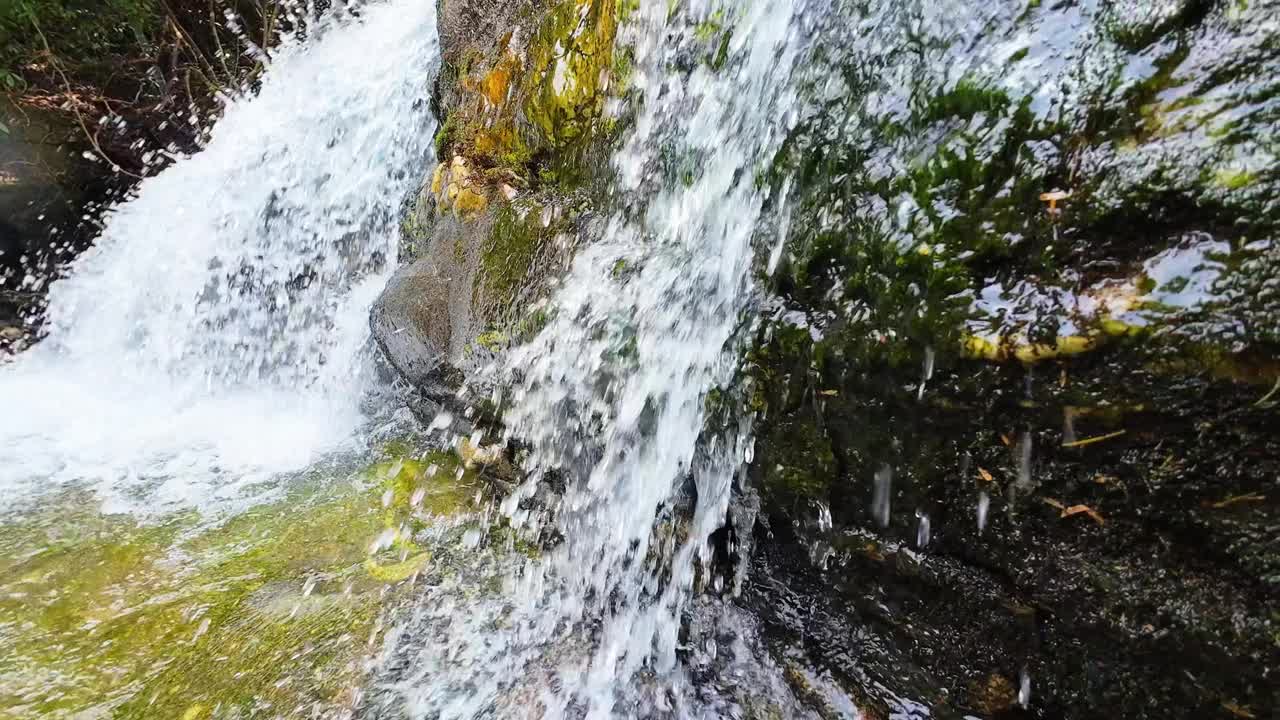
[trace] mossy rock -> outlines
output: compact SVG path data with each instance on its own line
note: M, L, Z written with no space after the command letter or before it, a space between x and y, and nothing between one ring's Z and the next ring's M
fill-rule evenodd
M94 708L108 709L114 717L231 717L258 707L289 715L300 707L350 708L363 681L362 662L377 649L378 617L399 594L383 595L386 586L400 586L430 565L432 548L419 546L415 534L440 518L464 515L485 485L452 451L413 455L404 447L346 481L336 478L316 479L287 492L285 499L251 509L212 527L192 513L145 525L127 516L102 516L91 510L92 499L75 492L55 497L36 515L0 524L0 541L8 558L0 563L0 618L8 651L0 663L0 717L70 717Z

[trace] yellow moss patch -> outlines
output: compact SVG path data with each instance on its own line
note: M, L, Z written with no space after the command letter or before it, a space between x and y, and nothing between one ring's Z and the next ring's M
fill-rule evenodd
M965 357L995 361L1004 361L1012 358L1028 364L1050 359L1078 355L1091 350L1098 346L1099 342L1096 337L1074 336L1061 336L1053 344L1006 341L998 342L976 336L968 336L962 339L962 353Z
M482 166L506 168L525 177L535 153L551 150L553 163L557 154L581 148L580 140L592 130L602 111L614 64L617 7L615 0L558 0L545 10L530 37L522 43L507 33L489 53L489 59L467 67L458 84L464 95L452 109L446 124L455 130L448 138L449 150L470 157Z
M451 212L464 219L473 217L484 210L488 204L488 189L484 186L483 179L472 172L466 160L456 155L447 167L442 163L438 165L433 174L431 188L437 202L437 208L440 213Z

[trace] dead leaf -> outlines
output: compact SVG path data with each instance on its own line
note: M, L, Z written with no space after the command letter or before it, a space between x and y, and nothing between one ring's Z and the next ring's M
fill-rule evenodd
M1118 478L1108 475L1099 473L1093 477L1093 482L1100 485L1105 485L1118 483Z
M837 396L839 391L835 390L822 390L819 394L826 396Z
M983 481L988 482L994 482L994 478L990 472L983 468L977 468L979 476Z
M1006 447L1012 446L1012 442L1008 436L1004 434L1001 434L1000 437L1001 440Z
M1059 383L1062 388L1066 387L1068 382L1068 378L1067 373L1065 369L1063 369L1060 374Z
M1059 510L1065 510L1065 505L1059 501L1055 499L1046 497L1042 499L1045 503Z
M1078 504L1062 510L1060 517L1064 518L1083 513L1087 515L1101 526L1105 525L1105 521L1101 515L1087 505Z
M1257 717L1249 706L1242 706L1230 701L1222 701L1221 706L1236 717L1250 720Z

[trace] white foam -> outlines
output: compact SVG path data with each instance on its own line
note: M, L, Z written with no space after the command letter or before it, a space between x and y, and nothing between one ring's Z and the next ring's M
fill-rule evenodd
M0 503L18 503L43 489L69 483L84 483L108 497L131 497L136 507L201 506L244 484L297 468L351 441L362 421L358 403L365 378L368 310L396 257L398 208L429 157L433 122L424 101L437 57L434 1L397 0L363 8L359 20L331 18L314 25L308 42L287 42L278 50L256 96L231 101L205 148L141 183L134 198L109 211L99 241L51 288L47 339L0 370L0 441L7 458L0 466Z

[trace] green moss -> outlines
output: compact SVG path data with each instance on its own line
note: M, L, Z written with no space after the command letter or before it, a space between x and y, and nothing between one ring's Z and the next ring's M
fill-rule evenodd
M447 158L449 153L457 139L458 132L459 132L457 115L451 113L440 126L434 138L434 145L437 160L442 161Z
M695 25L694 30L694 37L701 42L708 42L718 37L722 31L725 14L723 9L719 9L712 14L709 18Z
M939 93L935 96L922 99L923 105L917 111L915 118L918 122L926 124L942 119L951 117L967 119L981 113L1003 112L1012 105L1012 101L1004 90L992 86L973 76L969 76L959 79L952 88Z
M1231 191L1241 190L1253 184L1258 180L1258 176L1249 170L1233 168L1222 168L1213 172L1212 179L1213 185L1224 190Z
M0 718L79 713L91 707L113 707L113 718L209 717L215 707L222 717L270 705L280 711L315 704L330 708L349 703L360 680L360 661L370 647L386 584L403 580L426 566L431 553L415 546L409 535L435 515L453 514L467 507L480 482L472 471L462 471L454 454L435 452L422 457L390 457L362 472L350 486L330 481L293 490L282 501L257 507L209 529L193 515L181 515L154 527L129 518L101 516L90 510L92 499L72 494L57 498L44 513L0 527L0 544L7 552L0 564L0 622L7 646L0 667L7 680L0 695ZM390 546L371 556L370 543L387 530L397 534ZM411 504L420 491L419 512Z
M526 342L534 337L546 327L551 318L551 312L545 307L539 307L519 320L513 333L513 337L516 342Z
M476 339L476 343L488 350L492 352L498 352L505 348L509 340L505 333L493 330L490 330L479 335Z
M630 21L640 8L640 0L617 0L616 14L619 23L624 23Z
M522 105L523 114L539 131L541 141L561 154L570 153L581 145L580 140L591 133L606 96L604 83L614 62L614 41L616 29L615 4L603 0L560 0L546 15L529 46L529 69L532 81Z
M570 183L591 170L582 166L583 154L597 132L611 72L615 65L614 42L618 14L630 7L615 0L558 0L541 12L521 57L507 52L505 37L485 58L484 54L454 68L463 94L436 140L485 167L508 170L525 179L541 179L540 171L554 172L556 184Z
M542 250L546 240L553 236L555 224L544 228L540 221L540 211L535 207L521 207L503 206L497 212L493 228L482 258L482 282L487 298L506 304L524 287L535 260Z

